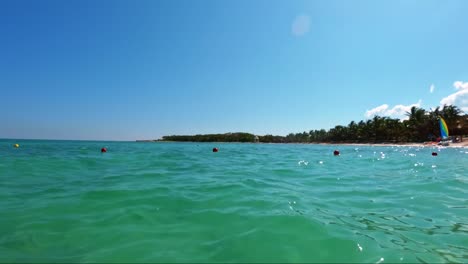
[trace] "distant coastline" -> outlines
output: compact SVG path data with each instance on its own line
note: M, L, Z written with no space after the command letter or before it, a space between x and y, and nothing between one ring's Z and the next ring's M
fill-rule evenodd
M254 137L259 137L259 142L253 141L239 141L233 140L236 138L228 138L232 135L238 133L226 133L228 134L212 134L208 135L182 136L171 136L171 140L160 139L152 140L137 140L137 142L164 142L168 143L173 142L188 142L211 143L248 143L271 144L305 144L328 145L338 145L361 146L403 146L426 147L435 147L439 146L436 142L432 141L420 142L351 142L347 141L337 142L270 142L261 142L260 139L263 136L257 136L250 134ZM451 142L448 147L461 147L468 148L468 137L460 138L460 142ZM229 139L225 141L219 140L225 138ZM216 139L211 137L215 135ZM203 141L199 140L203 137ZM277 137L282 137L280 136L274 136Z
M439 121L443 119L446 122L450 136L449 140L456 146L466 146L467 139L464 139L468 133L468 115L456 106L449 105L445 105L441 108L438 107L429 111L417 107L413 107L407 112L408 120L393 119L388 117L375 116L371 119L357 122L352 121L346 126L338 125L328 130L325 129L305 131L301 133L291 133L286 136L270 135L256 135L249 133L241 132L218 134L176 135L163 136L161 139L151 140L138 140L138 142L239 142L262 143L304 143L327 144L344 144L351 145L355 144L376 145L409 145L413 144L420 145L433 145L442 140L440 130Z

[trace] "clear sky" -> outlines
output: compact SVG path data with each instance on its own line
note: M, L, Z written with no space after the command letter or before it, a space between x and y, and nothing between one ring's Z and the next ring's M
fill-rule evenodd
M445 103L453 103L468 112L468 1L397 0L379 1L343 0L339 1L211 0L144 0L132 1L104 0L4 1L0 2L0 138L130 140L159 138L163 135L238 132L282 135L347 124L351 121L365 120L375 114L399 117L413 104L427 109Z

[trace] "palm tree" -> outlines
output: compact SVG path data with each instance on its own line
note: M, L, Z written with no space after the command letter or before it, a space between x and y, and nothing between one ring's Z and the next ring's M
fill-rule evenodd
M420 124L423 123L426 112L423 108L419 108L415 106L413 106L410 110L410 112L406 112L406 114L409 118L410 123L416 124Z
M433 109L430 110L428 118L429 118L428 125L428 130L430 131L432 139L434 139L440 135L439 123L439 119L441 115L440 107L435 107L437 108Z
M408 128L412 130L410 133L412 141L413 140L420 141L424 141L427 137L427 133L429 132L427 128L428 117L426 116L426 112L424 109L417 107L413 106L410 110L410 112L406 112L406 114L409 118L408 123Z
M459 119L462 112L458 107L451 105L444 105L441 111L441 115L443 116L449 127L449 129L454 127L455 124L458 119Z
M358 138L358 125L353 121L351 121L348 125L347 130L348 128L348 140L356 141Z

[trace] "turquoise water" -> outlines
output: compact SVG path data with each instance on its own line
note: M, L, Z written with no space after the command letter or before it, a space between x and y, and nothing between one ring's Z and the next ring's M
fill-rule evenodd
M436 262L468 263L468 149L401 147L339 146L276 144L165 143L51 141L3 140L0 145L0 262L356 262L379 263ZM342 156L335 157L332 153L338 147ZM102 146L107 147L108 153L99 153ZM21 148L13 149L13 143L19 143ZM218 154L211 151L213 147L219 147ZM434 151L440 154L436 158L430 154Z

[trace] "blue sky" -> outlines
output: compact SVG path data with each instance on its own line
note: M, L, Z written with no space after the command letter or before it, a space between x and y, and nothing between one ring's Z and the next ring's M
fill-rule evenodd
M129 1L108 0L26 1L0 1L0 93L0 138L89 139L127 140L159 138L163 135L238 132L282 135L347 124L351 121L365 120L375 114L400 117L413 104L427 109L446 103L453 103L468 112L468 28L465 20L468 1L393 0L385 1L342 0L338 1L213 0Z

